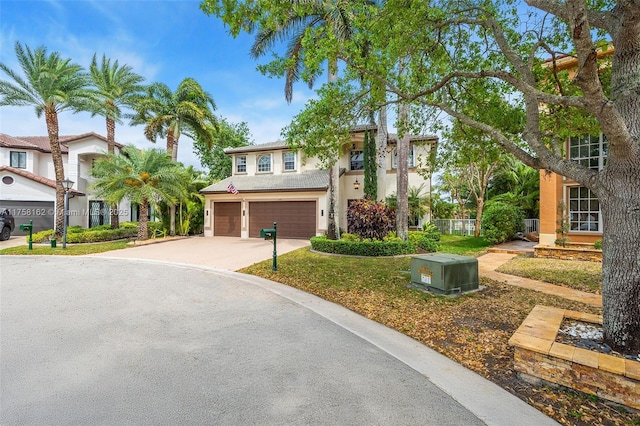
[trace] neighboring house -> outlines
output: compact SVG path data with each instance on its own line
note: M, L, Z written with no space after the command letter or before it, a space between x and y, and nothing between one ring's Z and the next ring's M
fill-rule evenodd
M277 222L278 238L307 238L323 234L327 230L329 171L321 169L316 158L305 158L301 151L294 151L282 141L225 150L233 159L233 176L204 188L201 192L205 197L204 236L233 236L245 238L259 238L261 228L273 228L273 222ZM340 169L338 210L340 215L339 226L346 231L346 214L349 201L363 198L364 177L363 148L364 133L367 128L363 126L352 131L352 144L344 147L339 162ZM437 136L412 137L409 158L409 187L418 187L424 184L424 196L430 196L430 178L424 179L418 172L418 165L426 165L429 156L437 141ZM396 151L397 137L390 134L388 142L386 196L396 192ZM418 226L431 219L429 212L414 225Z
M555 240L562 236L558 231L563 214L559 206L564 205L564 219L568 220L569 230L567 236L570 243L593 243L602 238L602 218L599 201L589 189L565 177L541 169L540 174L540 245L555 246ZM565 150L567 157L585 166L595 170L601 170L606 163L608 148L606 137L601 134L573 136L566 141ZM569 56L565 56L556 61L556 65L559 70L568 70L570 78L574 76L577 65L577 58ZM598 58L611 55L615 52L612 46L605 50L598 51ZM552 66L549 61L547 66Z
M0 209L10 209L19 225L33 220L35 231L54 228L55 219L55 175L49 140L48 136L24 137L15 137L0 133ZM64 166L65 177L74 182L70 195L69 208L69 226L79 225L86 228L108 223L110 219L110 208L101 200L94 198L90 190L92 165L94 160L107 152L107 139L93 132L80 135L60 136L60 140ZM120 220L125 221L136 219L127 202L119 204ZM123 145L116 144L116 153ZM15 234L22 234L16 225Z

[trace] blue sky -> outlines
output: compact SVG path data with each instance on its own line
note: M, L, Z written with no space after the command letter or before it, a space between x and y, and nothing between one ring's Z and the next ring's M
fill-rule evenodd
M22 0L14 1L0 0L0 60L14 70L19 71L14 50L16 40L33 48L43 45L87 68L94 53L128 64L149 83L155 81L163 82L173 89L186 77L195 78L213 97L217 105L216 114L232 122L247 122L255 142L259 144L274 141L280 138L280 131L314 94L303 82L294 87L293 101L288 105L284 99L284 80L265 77L256 70L257 62L248 56L252 38L244 34L235 39L229 35L219 18L206 16L199 8L199 0L114 1L110 0L44 0L40 1ZM37 118L32 107L15 108L2 107L0 111L0 132L15 136L47 135L44 118ZM106 136L104 119L86 114L73 114L66 112L60 115L60 135L78 134L92 131ZM122 143L132 143L141 147L155 146L144 139L143 127L130 127L125 123L116 127L116 139ZM182 136L177 158L184 163L200 167L190 141ZM157 146L165 148L164 141L158 140ZM8 79L3 73L0 78Z

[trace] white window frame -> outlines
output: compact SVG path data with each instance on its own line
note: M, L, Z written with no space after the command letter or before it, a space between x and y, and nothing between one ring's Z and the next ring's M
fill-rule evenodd
M236 173L238 174L242 174L247 173L247 157L248 156L245 155L241 156L236 156L235 161L236 159ZM245 161L242 164L240 161L238 161L242 159ZM244 170L240 170L241 167L244 167Z
M608 143L605 135L601 133L598 135L587 135L571 137L569 140L569 148L568 150L570 159L578 162L584 166L594 170L602 170L606 163L606 159L608 150Z
M409 149L408 154L408 168L415 168L416 160L415 150L415 146L412 144ZM393 152L392 161L392 169L397 169L398 157L398 155L397 148L394 148Z
M21 169L26 169L27 167L27 152L25 151L10 151L10 166L14 168ZM17 155L18 165L14 165L14 154ZM23 166L21 166L21 160L23 160L24 161Z
M261 154L256 157L256 169L257 173L271 173L272 171L272 155L270 154ZM268 170L261 170L261 159L265 158L265 156L268 160Z
M568 201L567 206L567 212L569 219L569 233L577 233L602 232L602 217L599 200L591 190L583 186L570 186L566 188L566 196Z
M283 152L283 171L296 171L297 169L297 157L295 152L293 151L287 151ZM291 164L292 163L293 168L287 168L287 163ZM287 156L292 156L293 158L288 161L287 160Z
M569 233L588 233L593 232L602 233L602 215L599 200L586 186L566 186L567 213L569 218ZM594 170L602 170L605 165L608 151L608 143L605 135L601 133L597 135L586 135L571 137L568 142L568 157L584 166Z

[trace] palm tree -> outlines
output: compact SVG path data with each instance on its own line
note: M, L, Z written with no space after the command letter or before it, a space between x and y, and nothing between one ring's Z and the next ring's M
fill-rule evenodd
M213 112L216 108L215 103L211 95L204 91L198 82L191 78L185 78L178 86L175 93L164 83L154 83L147 88L147 94L138 101L135 107L135 113L131 116L133 125L141 124L145 125L144 133L148 140L155 142L158 136L166 137L166 148L173 161L177 161L177 149L179 139L182 133L189 137L203 141L209 146L213 145L215 132L210 131L211 127L218 128L217 120ZM175 205L172 205L170 211L170 234L175 236Z
M117 59L113 64L103 54L101 65L98 65L95 53L90 66L91 79L96 90L94 94L95 97L89 105L92 115L105 116L107 133L108 153L114 154L115 140L115 123L122 123L122 107L133 107L143 88L140 83L145 79L136 73L127 65L119 66ZM112 208L110 224L112 229L119 228L118 208L115 204Z
M285 99L290 103L292 99L293 83L300 79L304 65L304 48L303 41L308 30L314 29L331 34L339 43L350 39L352 35L351 15L347 7L351 6L349 1L301 0L292 3L287 17L280 22L274 27L260 28L251 49L252 57L257 58L266 54L273 47L276 42L290 39L286 53L287 61L285 72ZM329 171L329 208L327 236L331 239L337 239L339 235L337 204L338 196L339 164L334 164ZM333 83L337 78L337 56L328 59L328 81ZM312 75L307 79L311 88L319 70L316 75ZM368 3L372 3L367 0L362 0Z
M24 75L24 79L5 64L0 61L0 69L14 81L0 81L0 106L33 106L38 117L44 113L54 167L56 186L56 210L55 229L56 235L61 236L64 223L64 199L65 189L62 183L65 177L59 134L58 113L67 110L76 112L85 109L90 92L88 88L90 82L88 76L80 65L71 63L71 59L63 59L58 52L48 54L44 45L33 50L16 42L15 48L16 56Z
M166 137L166 148L173 161L177 161L177 149L180 136L183 134L194 139L198 137L212 145L213 141L213 133L209 131L208 124L217 127L217 120L213 112L216 108L215 103L211 95L204 90L197 81L191 78L185 78L178 86L174 93L165 83L154 83L147 88L146 96L140 98L135 106L135 114L131 116L133 125L145 124L144 133L148 140L155 142L158 136Z
M183 175L184 180L183 185L185 188L185 197L179 201L179 225L180 235L188 235L192 227L203 222L203 211L204 196L200 195L200 190L204 188L209 183L205 180L202 171L195 170L193 166L187 166ZM200 218L196 218L199 214Z
M138 239L145 241L148 237L148 214L150 206L157 208L160 202L174 203L186 195L183 183L184 168L179 163L173 162L165 150L157 149L141 150L132 145L128 145L123 150L123 155L110 154L95 161L92 173L95 180L93 184L96 194L110 203L120 203L125 197L140 207Z

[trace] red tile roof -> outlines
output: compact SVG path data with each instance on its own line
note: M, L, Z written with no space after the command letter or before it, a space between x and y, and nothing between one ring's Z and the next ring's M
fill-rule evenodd
M16 137L1 133L0 134L0 146L11 148L29 149L47 153L51 152L49 140L48 136L20 136ZM61 145L61 149L62 153L68 153L68 145L72 143L92 137L99 139L107 143L107 139L103 136L93 132L90 132L79 135L67 135L59 136L59 140ZM115 145L119 148L123 148L122 144L116 142Z
M26 178L45 185L55 189L56 187L56 181L51 179L36 175L23 169L19 169L8 166L0 166L0 172L6 171ZM72 189L69 193L80 196L84 196L85 194L79 191Z

